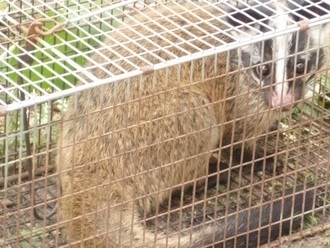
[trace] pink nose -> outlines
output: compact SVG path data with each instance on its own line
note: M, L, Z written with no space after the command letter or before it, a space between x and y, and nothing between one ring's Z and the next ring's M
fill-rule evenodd
M293 105L292 96L290 95L284 95L280 96L274 95L272 96L271 107L274 108L281 108L281 110L286 111L288 111L292 109Z

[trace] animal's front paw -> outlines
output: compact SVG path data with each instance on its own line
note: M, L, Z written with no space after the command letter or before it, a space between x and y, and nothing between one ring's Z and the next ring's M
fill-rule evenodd
M277 174L281 172L283 168L283 164L282 160L278 157L263 150L258 148L255 152L255 156L254 171L263 171L264 168L265 170L265 171L273 174L273 173Z
M227 183L229 179L229 173L228 169L229 167L227 163L224 163L220 161L209 162L209 169L208 184L208 188L211 188L218 184L218 183L223 184L227 184Z
M233 159L236 165L239 164L244 164L243 169L243 171L250 172L255 171L253 172L261 171L265 170L265 171L273 174L274 173L278 174L278 173L282 171L283 165L282 161L277 157L263 150L263 149L258 148L254 151L248 150L244 150L244 153L242 157L242 153L241 149L238 149L234 151L234 155Z

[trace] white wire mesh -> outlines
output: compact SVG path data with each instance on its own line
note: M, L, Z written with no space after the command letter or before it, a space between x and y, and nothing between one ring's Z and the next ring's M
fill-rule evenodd
M246 23L241 22L239 26L234 27L224 23L228 13L219 8L218 4L230 5L234 12L245 6L246 0L211 2L203 1L205 5L209 5L219 9L220 15L216 16L204 9L206 18L183 26L172 22L169 28L159 27L157 33L146 26L141 27L133 14L139 12L147 22L157 24L158 19L166 19L170 24L171 16L162 14L157 7L160 2L123 1L119 2L86 0L66 1L11 1L7 0L1 14L0 41L1 54L0 59L1 78L0 89L0 104L5 106L7 112L13 112L6 120L4 133L0 138L3 145L2 163L0 167L3 171L4 181L4 198L18 199L22 187L23 195L28 198L29 193L26 189L30 183L23 180L11 185L9 178L15 172L21 177L26 167L25 162L28 158L26 146L23 142L25 132L35 139L32 143L33 149L33 158L38 161L37 166L44 165L39 158L43 156L49 159L51 154L57 152L54 144L58 133L53 130L62 124L57 123L58 118L47 114L44 120L36 116L42 112L51 112L52 101L83 91L90 92L91 88L125 79L145 73L144 68L156 70L167 68L180 68L180 64L209 56L234 49L239 48L275 37L298 31L301 27L293 21L281 29L266 25L262 20L251 21L269 30L264 32L252 27L253 34L242 31ZM325 168L330 158L326 155L330 139L324 138L328 126L317 123L310 127L305 123L309 130L308 134L301 135L299 130L295 137L291 137L291 124L284 127L286 131L281 155L286 156L292 165L303 159L314 166L309 170L321 167L323 173L329 173ZM40 235L28 201L23 203L19 199L17 209L4 214L8 229L14 234L5 238L4 244L9 244L13 247L23 246L25 239L30 242L31 247L53 247L59 244L59 228L56 223L49 226L42 222L43 232L55 238ZM66 24L65 28L39 39L35 50L32 65L22 61L19 52L20 50L33 56L31 51L26 51L24 47L27 40L26 35L19 26L20 22L27 28L33 20L50 17L57 22ZM188 26L199 29L202 22L211 23L215 20L228 26L224 29L212 26L214 32L210 33L200 30L201 36L197 36L192 33L187 33L187 40L177 36L177 43L167 39L167 35L175 36L177 30L186 30ZM330 13L320 16L310 11L311 18L308 23L310 28L329 23ZM30 129L23 131L21 114L29 105L30 121ZM122 36L120 41L111 36L115 29L130 29L134 37ZM30 182L37 184L44 180L40 187L46 192L53 176L44 176ZM52 197L43 197L43 201L55 203L57 195L55 191ZM152 40L156 36L162 38L167 45L161 46ZM116 53L116 47L123 47L127 52L127 57ZM274 1L255 1L257 6L262 5L270 11L267 4ZM219 38L220 34L236 39L229 43ZM173 46L182 51L182 56L178 56L170 51ZM324 118L329 118L329 113L318 109L318 115ZM92 73L95 67L104 71L101 77ZM150 18L144 14L145 8L150 8L154 16ZM110 51L114 54L111 60L103 55L105 50ZM168 55L168 59L157 56L157 51L163 51ZM24 236L21 230L23 225L28 226L29 234ZM18 219L24 215L28 215L24 220L11 223L13 216ZM197 39L208 48L202 49L194 44ZM150 44L149 50L140 45L142 39ZM276 21L275 17L259 12L265 20L270 18ZM95 53L104 59L95 61L90 56ZM44 243L31 244L35 237L42 239ZM102 41L106 37L112 42L106 48ZM104 69L110 62L115 69L108 71ZM16 113L17 122L15 128L10 128ZM52 22L44 25L45 30L50 29L54 26ZM26 101L19 98L19 92L26 93ZM240 39L231 35L233 30L240 34ZM130 47L130 43L140 48L138 52ZM52 246L43 245L50 240L56 243ZM319 92L315 85L311 85L312 92ZM171 2L170 4L181 6L181 2ZM22 69L17 66L18 60L23 64ZM23 84L19 83L18 76L23 77ZM320 147L315 153L310 147ZM311 4L302 8L306 10L315 4ZM132 63L132 58L137 58L138 63ZM283 6L288 14L290 10L287 6ZM182 44L187 44L190 49L186 49ZM176 15L168 8L170 15ZM324 92L326 99L329 92ZM289 1L292 5L297 1ZM124 62L129 66L123 67ZM77 80L82 84L76 85ZM122 126L130 125L125 122ZM324 8L325 13L330 11ZM83 65L88 62L88 67ZM45 162L45 167L50 165ZM196 2L196 8L200 8ZM186 11L182 6L182 12Z
M264 33L256 29L253 37L240 31L240 26L217 31L211 34L205 33L205 37L212 35L217 42L208 45L209 49L202 50L195 46L194 52L182 50L184 55L179 57L172 55L169 48L173 46L180 47L181 42L190 43L192 47L195 39L203 40L204 37L197 37L192 34L190 40L179 40L175 45L168 41L168 47L161 47L151 41L153 35L162 36L166 39L165 34L174 33L178 29L186 28L173 23L171 29L158 28L162 31L156 34L151 29L148 37L134 29L134 25L126 25L128 19L137 24L132 13L138 11L143 14L143 9L134 8L134 6L142 7L141 2L131 1L114 2L110 1L36 1L32 2L23 0L18 3L14 1L6 1L7 7L2 11L1 20L6 28L6 32L0 32L2 42L0 42L2 71L1 76L0 94L7 96L6 101L2 96L0 104L6 106L7 112L40 103L60 98L85 89L142 74L141 67L150 66L155 70L160 69L242 46L299 30L299 26L295 21L280 29L269 28L268 32ZM139 54L127 48L129 54L141 59L139 64L133 64L129 71L120 67L120 61L129 61L129 57L120 57L116 60L109 61L121 71L115 75L109 72L106 78L98 78L89 72L88 68L84 68L82 63L76 63L77 59L86 61L90 60L90 54L97 52L102 56L101 51L96 48L102 46L102 38L107 37L113 40L113 46L105 47L115 53L116 46L125 46L126 42L119 44L111 35L112 29L117 28L131 28L135 36L134 40L126 36L127 43L132 42L138 46L140 39L148 39L154 48L144 51ZM35 51L37 55L33 57L34 63L30 65L20 60L18 51L25 53L31 53L24 50L22 40L24 35L13 28L21 23L26 26L34 20L41 18L50 18L66 24L64 31L58 32L39 41ZM243 35L241 39L228 43L218 39L216 35L225 34L232 37L230 33L234 28ZM317 26L329 22L330 14L318 16L311 12L312 19L308 22L310 27ZM157 63L144 59L146 54L155 55L157 50L164 50L170 55L168 60L159 59ZM162 16L158 9L149 6L157 17L150 21L156 24L158 19L169 19L169 16ZM227 13L223 11L221 16L214 16L208 12L209 20L200 20L200 22L210 21L214 19L222 20L226 17ZM220 1L232 7L243 6L245 1ZM26 93L26 100L22 101L17 96L18 90ZM20 85L17 81L18 76L23 77L24 83ZM17 61L21 61L23 65L22 69L17 69ZM219 8L218 3L206 2L215 8ZM75 86L76 80L82 80L83 85ZM94 66L102 66L96 61L89 61ZM260 5L267 6L268 2L256 1ZM198 23L188 24L198 28ZM58 39L56 43L48 41L53 39ZM82 79L83 74L88 81ZM170 3L180 5L180 2ZM289 7L284 7L288 13ZM266 25L259 20L259 24ZM265 15L265 19L270 17Z

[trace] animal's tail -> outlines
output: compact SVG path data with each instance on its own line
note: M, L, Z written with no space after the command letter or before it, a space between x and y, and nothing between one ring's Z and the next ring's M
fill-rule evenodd
M200 235L200 239L194 239L195 243L191 247L206 247L210 246L220 248L224 247L229 248L234 247L238 248L249 247L254 248L273 240L281 236L289 234L291 230L299 227L301 223L304 214L301 214L313 209L315 196L314 194L315 188L311 185L305 187L302 185L295 188L287 190L283 196L270 203L260 206L255 206L252 208L232 215L216 222L216 226L210 226L204 227L204 237ZM297 215L299 215L299 217L290 218ZM202 229L198 232L202 233Z

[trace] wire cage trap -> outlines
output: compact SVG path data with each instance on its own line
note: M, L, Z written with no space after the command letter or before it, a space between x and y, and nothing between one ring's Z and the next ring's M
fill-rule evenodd
M107 1L103 0L33 1L1 1L0 52L1 83L0 88L1 131L0 136L1 179L0 204L0 244L5 247L256 247L265 244L276 246L284 241L278 237L287 235L290 241L329 228L329 217L330 103L330 1L297 1L286 0L276 1Z

